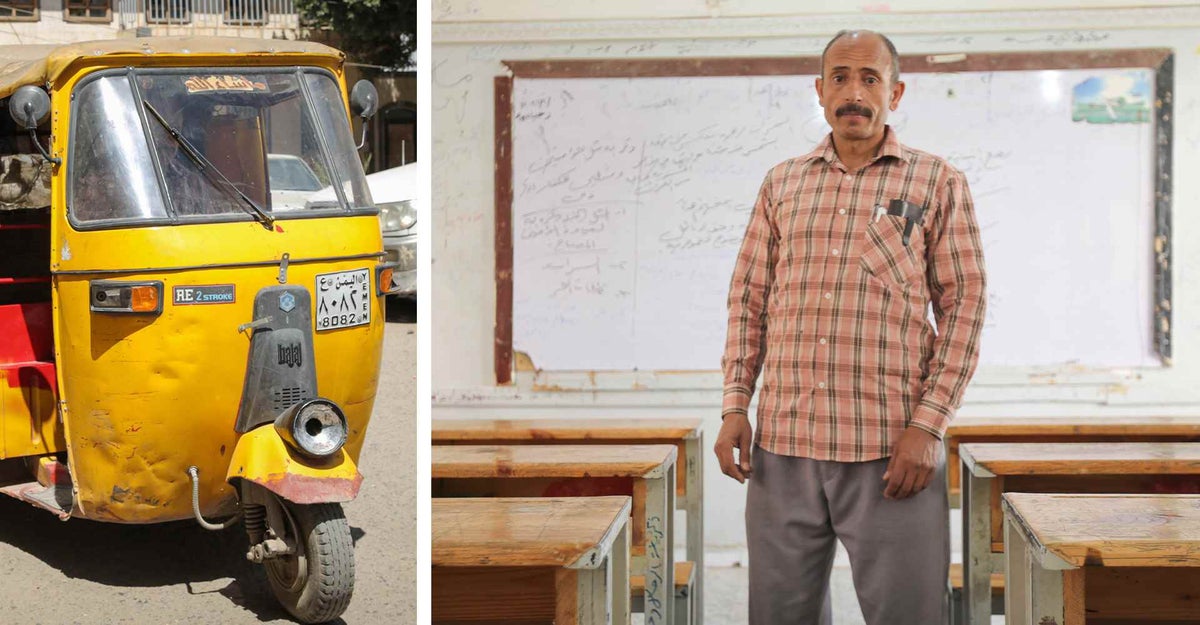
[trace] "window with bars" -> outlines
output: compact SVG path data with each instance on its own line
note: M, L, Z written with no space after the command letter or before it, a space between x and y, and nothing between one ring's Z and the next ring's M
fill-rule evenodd
M111 21L111 0L66 0L64 7L64 16L67 21Z
M191 22L192 16L192 0L145 0L147 22L155 24L186 24Z
M37 0L8 0L6 1L0 1L0 20L13 21L21 20L28 21L34 21L38 19Z
M225 9L224 18L226 24L235 25L257 25L266 23L267 13L264 0L224 0Z

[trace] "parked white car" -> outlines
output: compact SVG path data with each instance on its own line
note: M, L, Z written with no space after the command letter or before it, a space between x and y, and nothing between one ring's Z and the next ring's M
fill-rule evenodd
M268 168L272 210L277 211L303 209L314 192L322 190L322 185L317 176L304 160L294 155L269 153L268 158Z
M414 163L377 172L366 176L372 198L380 210L380 220L385 250L388 260L399 264L393 275L393 283L399 287L397 297L415 299L417 288L417 232L415 226L418 220L418 201L416 197L419 187L418 166Z
M380 211L380 223L387 260L399 264L393 273L393 284L399 289L392 294L398 298L415 299L417 286L417 232L415 228L418 215L416 194L419 188L418 167L414 163L370 174L365 177L373 200ZM315 203L336 203L333 187L322 187L318 178L306 163L297 157L283 154L268 154L268 160L273 210L295 209L311 206Z

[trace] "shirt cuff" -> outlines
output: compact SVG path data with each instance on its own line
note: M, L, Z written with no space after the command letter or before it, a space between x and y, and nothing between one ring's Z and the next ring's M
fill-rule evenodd
M922 399L918 406L909 425L923 430L937 437L939 440L943 438L953 416L953 411L946 407L939 405L934 402Z
M722 419L727 415L732 414L737 414L748 415L748 410L753 392L753 388L737 383L725 385L721 415Z

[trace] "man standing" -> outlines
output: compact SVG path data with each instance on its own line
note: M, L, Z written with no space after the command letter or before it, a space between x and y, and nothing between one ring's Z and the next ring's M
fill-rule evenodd
M838 538L848 550L858 598L868 625L945 623L949 548L948 508L941 440L975 368L985 308L985 273L979 234L965 177L941 158L903 146L885 120L904 95L896 50L888 38L870 31L842 31L826 46L816 90L832 132L814 151L771 168L759 192L732 277L724 371L723 423L714 448L723 472L741 482L751 477L746 503L751 625L812 624L828 617L828 580ZM752 460L748 407L761 371L762 377ZM931 302L937 325L936 334L926 317Z

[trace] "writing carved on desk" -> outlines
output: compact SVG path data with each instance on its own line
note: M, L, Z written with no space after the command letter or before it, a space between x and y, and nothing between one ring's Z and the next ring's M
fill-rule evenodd
M663 608L663 603L660 593L662 582L661 576L655 571L648 571L646 588L645 607L645 618L647 625L665 624L665 616Z
M647 549L650 556L655 559L661 559L663 555L659 548L659 544L665 537L662 519L658 516L652 516L647 519Z

